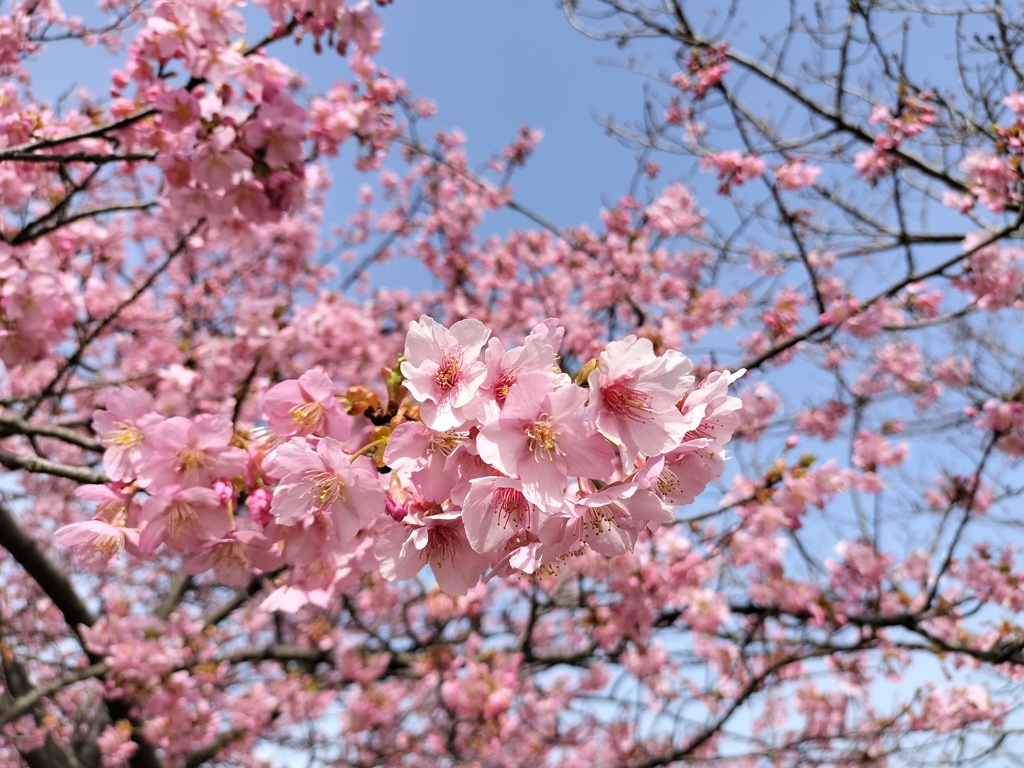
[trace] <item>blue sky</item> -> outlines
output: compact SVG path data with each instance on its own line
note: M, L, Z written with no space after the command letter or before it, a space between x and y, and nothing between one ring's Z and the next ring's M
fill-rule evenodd
M509 141L523 124L543 130L545 138L537 152L512 183L520 200L562 225L596 221L601 202L613 200L627 188L634 169L633 152L615 143L593 119L594 113L624 117L638 114L643 101L640 79L618 67L602 66L597 59L616 56L614 47L587 39L571 28L552 0L401 0L381 11L386 30L379 61L403 77L415 93L432 98L439 106L435 126L461 129L467 136L471 160L480 161Z

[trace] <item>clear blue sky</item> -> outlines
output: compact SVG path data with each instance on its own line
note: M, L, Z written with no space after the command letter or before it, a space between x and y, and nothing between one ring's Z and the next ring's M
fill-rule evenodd
M638 116L642 103L641 79L619 68L599 65L598 58L624 56L609 45L589 40L571 28L552 0L400 0L381 11L386 30L379 61L403 77L415 92L433 98L439 107L435 125L460 128L467 136L472 161L479 161L514 137L521 124L544 130L545 139L525 170L513 182L518 198L563 226L596 219L601 202L613 200L627 188L634 168L633 153L610 139L592 115Z

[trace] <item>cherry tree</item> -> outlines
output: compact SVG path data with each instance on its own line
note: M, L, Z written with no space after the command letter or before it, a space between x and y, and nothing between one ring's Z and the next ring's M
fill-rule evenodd
M638 161L620 196L586 224L553 222L514 192L541 134L528 127L488 158L470 158L462 135L439 124L432 104L375 61L402 3L299 0L104 0L79 19L53 0L10 0L0 18L0 463L8 470L0 499L0 763L36 767L260 765L895 765L1012 761L1022 750L1014 717L1024 656L1015 461L1024 453L1024 388L1019 311L1024 300L1022 176L1021 22L1001 3L793 2L769 19L761 2L566 0L550 20L611 44L638 79L639 119L604 124ZM82 91L50 103L34 92L34 66L82 46L105 46L119 63L102 94ZM325 92L313 89L281 52L298 44L342 74ZM325 198L338 168L361 182L344 221L325 221ZM396 290L374 280L388 264L431 277ZM498 236L488 223L499 210L517 214L521 225Z

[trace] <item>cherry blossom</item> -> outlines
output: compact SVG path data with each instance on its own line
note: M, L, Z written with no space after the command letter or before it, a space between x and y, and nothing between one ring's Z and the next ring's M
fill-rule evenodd
M355 766L830 765L1018 763L1022 612L1018 460L1024 453L1020 335L1024 290L1020 180L1024 104L1012 66L1024 28L1014 14L977 6L948 14L891 0L849 5L800 1L776 16L749 0L722 14L720 2L561 1L550 30L628 49L623 66L641 76L634 104L594 103L603 130L629 147L615 181L550 171L567 144L549 114L501 127L484 88L453 129L458 103L434 103L401 77L390 31L418 13L414 3L327 0L104 0L91 6L14 0L0 14L0 457L6 473L0 508L0 625L3 629L0 764L153 768L289 761ZM466 58L459 26L422 16L418 36L492 83L516 55ZM521 47L546 74L529 82L537 101L570 70L572 45L547 60L544 35ZM45 74L59 55L84 85L68 90ZM485 115L505 137L485 147L473 122ZM947 67L930 67L921 42L952 54ZM508 13L540 24L545 10L510 4Z
M670 350L660 357L655 356L650 339L629 336L621 341L612 342L598 358L598 366L589 374L588 381L592 394L588 419L601 433L619 444L625 466L631 466L639 453L654 455L665 453L678 446L687 431L697 425L686 420L676 407L679 396L694 381L690 373L692 365L684 355Z
M440 326L431 318L425 316L412 323L406 343L405 360L402 365L405 386L414 396L423 401L422 410L424 421L432 429L443 430L459 426L463 423L461 409L470 402L486 376L487 367L478 357L490 333L478 320L461 320L449 329Z
M540 373L521 374L507 396L499 418L481 429L477 439L477 445L481 458L508 476L520 478L525 497L541 507L558 506L561 502L569 476L600 477L609 475L612 468L613 452L610 444L588 426L583 418L582 407L588 396L587 391L572 384L552 390L549 377Z

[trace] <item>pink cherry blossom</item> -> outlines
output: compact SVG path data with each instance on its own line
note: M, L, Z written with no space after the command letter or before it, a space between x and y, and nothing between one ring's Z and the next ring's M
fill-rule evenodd
M503 343L497 338L490 339L484 352L484 361L487 367L487 374L480 387L478 394L465 409L467 417L485 424L496 419L512 385L520 374L526 371L539 371L548 373L551 377L553 386L568 383L567 375L555 373L557 351L564 331L554 320L550 319L534 327L522 346L506 350Z
M86 570L101 571L108 567L110 560L119 554L126 548L137 544L138 538L137 531L116 526L102 520L95 519L68 524L54 532L54 538L58 543L70 548L73 552L77 563Z
M281 561L270 552L271 543L262 534L252 531L233 531L225 536L208 540L197 553L182 564L183 572L191 574L197 574L211 568L220 583L230 586L242 586L248 583L256 569L266 571L275 568Z
M384 509L384 489L375 477L365 469L353 467L339 442L330 437L319 440L314 447L301 438L295 438L275 449L264 462L267 471L280 478L271 503L270 513L280 525L292 525L318 518L328 519L332 524L334 534L341 545L350 542L360 530L375 520Z
M460 465L473 464L473 457L465 450L459 450L469 438L469 433L452 430L442 432L434 431L419 423L408 422L398 426L390 435L384 457L385 463L394 469L408 474L420 494L428 501L443 502L451 496L456 483L460 480Z
M462 410L473 398L487 374L487 366L478 359L490 333L478 320L460 320L448 330L425 315L411 323L406 339L405 360L401 366L406 388L422 403L421 412L425 424L432 429L442 431L460 426L464 421Z
M519 477L525 497L541 507L556 507L560 505L570 476L602 478L610 475L614 454L611 445L587 425L581 414L588 392L572 384L552 391L549 376L542 373L528 372L519 376L510 390L498 419L482 428L477 438L477 447L481 458L509 477Z
M402 522L387 525L378 538L375 547L375 554L380 563L381 574L391 581L412 578L425 566L429 565L439 587L448 594L464 596L477 582L489 563L488 559L473 551L458 516L450 513L408 518Z
M775 176L778 187L784 190L798 190L812 185L816 182L822 171L820 167L807 164L797 160L791 160L775 169Z
M333 383L321 370L306 371L298 380L284 381L271 388L263 398L264 409L271 427L277 435L284 438L311 435L329 436L340 441L347 440L351 432L351 420L339 403Z
M633 551L640 532L648 527L671 522L673 517L670 507L648 490L651 480L657 478L660 462L655 462L649 469L649 477L614 483L600 490L590 487L587 492L581 491L577 499L560 512L549 516L541 526L540 539L550 546L565 552L583 543L602 555L613 557Z
M247 461L245 452L230 444L234 431L229 420L220 416L201 416L194 419L174 417L155 423L147 422L139 474L152 492L174 485L185 486L207 486L216 478L230 479L242 472Z
M106 409L93 411L94 426L101 440L107 447L103 457L104 468L112 480L119 481L134 479L138 471L142 453L141 446L145 436L145 424L160 419L153 409L153 399L148 394L129 387L113 390L108 397Z
M462 511L462 518L469 543L476 552L484 554L502 547L521 530L538 530L541 523L539 509L528 501L522 491L520 483L514 479L491 476L472 480L459 501Z
M142 516L147 522L139 538L139 547L142 552L151 555L162 541L172 549L181 552L195 552L209 540L223 538L231 529L231 518L218 493L211 488L190 487L181 489L173 488L164 489L160 495L151 497L142 505Z
M631 466L638 454L655 455L668 452L679 444L688 430L697 425L682 415L676 405L693 381L691 363L684 355L670 350L660 357L655 355L650 340L630 335L621 341L612 342L598 358L598 367L589 374L588 383L592 391L586 419L604 435L619 444L625 466Z
M1017 181L1017 175L1008 164L993 155L976 149L969 153L961 165L970 191L980 202L992 211L997 213L1004 210L1015 194L1013 188Z

